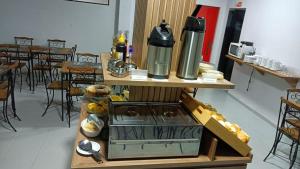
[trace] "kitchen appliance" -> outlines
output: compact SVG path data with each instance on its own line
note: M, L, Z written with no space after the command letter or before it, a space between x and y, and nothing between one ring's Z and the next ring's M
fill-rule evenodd
M245 55L254 55L255 53L255 48L253 46L253 42L242 41L239 43L230 43L228 54L238 58L243 59Z
M153 29L148 40L148 46L147 61L148 77L162 79L168 78L169 76L171 62L172 56L172 52L173 46L175 42L173 36L171 28L167 24L164 19L159 26L153 28Z
M160 157L198 156L203 127L202 125L197 123L190 115L183 105L179 103L131 102L111 102L110 105L109 123L108 159L137 158Z
M199 64L202 59L202 49L204 36L205 28L205 19L203 18L199 18L191 16L189 16L186 20L185 25L182 31L181 37L182 45L178 67L176 76L180 78L193 80L198 78Z

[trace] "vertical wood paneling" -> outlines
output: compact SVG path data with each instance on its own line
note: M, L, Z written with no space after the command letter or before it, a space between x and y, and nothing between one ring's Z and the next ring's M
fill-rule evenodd
M160 100L160 102L164 102L166 98L165 97L165 90L166 92L165 87L162 87L160 90L160 94L159 92L160 96L159 102Z
M144 88L143 86L142 95L142 100L140 101L147 101L149 96L149 87L145 86Z
M151 87L135 86L131 86L130 89L129 101L148 102L178 102L180 98L181 94L181 88L165 87Z
M167 0L158 0L160 1L159 4L160 2L159 7L159 11L158 20L156 21L156 25L159 25L163 19L166 19L166 14L165 16L166 12L166 8ZM166 22L168 22L167 19Z
M134 53L133 55L135 63L136 63L139 65L141 62L141 57L143 49L144 39L144 31L146 28L145 22L147 14L151 9L148 10L148 5L147 0L138 0L137 2L136 0L135 11L134 23L133 40Z
M137 65L142 68L146 68L147 58L147 54L148 48L147 43L147 39L150 34L150 33L152 30L152 19L154 14L153 9L155 8L154 4L155 6L154 0L148 0L147 3L147 9L146 16L147 16L145 20L141 21L141 22L145 24L144 34L142 35L143 41L142 51L140 57L139 55L141 62Z
M151 102L154 100L154 94L155 92L154 87L149 87L149 91L148 89L149 92L148 97L148 101Z
M129 101L135 101L135 95L136 91L134 90L137 89L133 86L132 85L129 89Z
M159 101L160 97L160 89L162 88L158 87L153 87L155 88L154 91L154 96L153 101Z
M177 58L179 54L180 47L181 45L180 38L182 27L181 25L183 16L184 16L184 11L187 1L178 0L179 2L178 7L177 5L177 9L176 20L175 25L173 29L174 31L175 42L176 41L175 45L173 49L172 62L171 67L171 71L172 71L176 70L177 66Z
M136 7L141 9L136 9L135 13L134 34L133 39L133 43L135 50L135 56L137 61L137 65L141 68L146 68L147 60L147 51L148 53L147 39L150 35L150 33L154 26L158 26L160 22L164 19L169 23L173 31L174 38L176 42L173 49L171 71L176 71L180 53L181 45L180 39L181 31L185 22L187 16L191 15L195 7L195 0L136 0ZM142 44L138 44L139 41Z

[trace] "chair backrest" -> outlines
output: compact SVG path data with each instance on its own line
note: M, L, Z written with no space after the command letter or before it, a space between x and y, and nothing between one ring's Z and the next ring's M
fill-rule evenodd
M32 46L33 42L33 38L29 37L14 37L15 43L16 45L25 46Z
M290 100L297 102L300 102L300 89L294 88L292 89L287 89L287 99Z
M69 73L68 77L69 83L69 85L76 84L94 84L96 81L96 68L85 66L68 66Z
M51 48L65 48L66 41L65 40L55 39L50 39L46 40L48 41L48 47Z
M90 53L76 53L77 57L77 62L87 62L94 63L98 63L98 61L99 55L94 54Z
M300 144L300 104L295 102L296 101L286 99L286 98L281 97L281 102L279 115L278 120L278 128L286 135L290 138L295 141L298 141Z

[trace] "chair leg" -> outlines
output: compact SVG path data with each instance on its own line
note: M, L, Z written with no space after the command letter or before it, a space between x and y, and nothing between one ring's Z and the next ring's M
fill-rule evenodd
M4 117L4 122L7 122L5 116L6 118L5 113L5 102L3 101L2 109L3 119Z
M267 155L264 159L263 161L267 161L266 160L272 152L273 155L275 155L277 147L277 146L279 142L282 137L282 133L277 129L275 139L271 149Z
M70 110L71 104L70 106L71 102L70 104L70 98L68 94L66 94L67 96L66 95L67 103L67 110L68 120L68 124L70 128Z
M47 81L44 73L42 70L42 76L44 83L46 91L47 99L47 105L45 110L42 115L42 118L44 116L52 103L54 99L54 93L55 93L53 89L52 91L52 96L50 101L49 96L50 95L51 95L51 93L49 93L47 86Z
M20 84L20 91L21 93L23 80L22 75L22 70L21 72L22 67L18 68L20 69L20 81L21 79Z
M296 160L298 149L299 144L297 141L296 145L292 160L291 160L289 169L292 169L294 164Z
M279 143L283 135L283 133L281 132L279 132L277 138L276 137L274 148L272 153L274 156L277 150L278 143Z
M5 102L5 115L4 119L5 117L7 122L14 131L17 132L17 131L11 123L8 116L8 110L7 112L8 106L7 101L3 101Z

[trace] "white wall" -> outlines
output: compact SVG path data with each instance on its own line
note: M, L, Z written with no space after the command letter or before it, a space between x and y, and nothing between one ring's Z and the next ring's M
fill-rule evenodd
M228 14L229 8L228 10L229 1L227 0L196 0L197 4L210 6L219 7L220 7L219 15L215 32L215 35L212 50L211 54L211 58L210 62L216 65L218 65L220 55L223 41L226 26Z
M118 26L118 30L124 31L128 30L129 31L128 38L128 43L131 44L132 44L132 40L133 32L134 23L135 5L135 0L120 0L119 18Z
M115 0L110 0L110 6L73 2L62 0L1 0L0 7L0 43L13 43L13 36L29 36L34 38L34 44L45 45L48 38L54 38L65 39L67 42L67 46L74 46L74 44L78 44L78 51L84 51L97 53L105 51L109 51L111 46L114 28L115 8Z
M246 8L246 12L242 30L240 40L244 40L253 41L258 53L271 58L274 58L281 61L296 72L300 72L299 63L300 65L300 36L299 32L300 28L300 22L299 18L300 14L300 0L294 0L285 1L279 0L244 0L242 8ZM260 115L270 122L274 124L276 123L280 101L280 97L286 95L286 89L290 87L287 82L282 79L266 74L264 76L255 71L253 79L248 92L246 91L247 85L251 71L250 67L235 64L234 67L231 81L236 84L236 89L230 92L234 96L255 110ZM235 7L233 5L237 1L232 1L231 7Z

